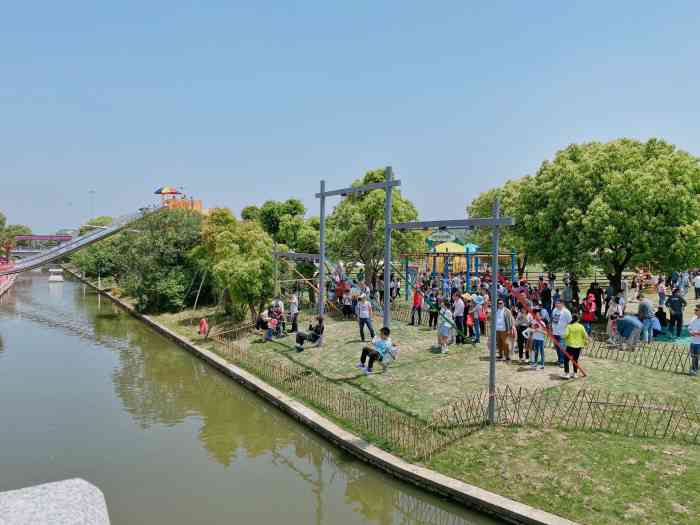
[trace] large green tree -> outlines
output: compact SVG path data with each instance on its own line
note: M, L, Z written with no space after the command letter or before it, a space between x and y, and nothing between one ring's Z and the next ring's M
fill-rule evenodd
M531 257L526 248L522 218L519 214L519 202L526 185L526 179L517 179L506 182L502 187L489 190L478 195L467 207L467 213L469 217L493 217L493 205L497 196L500 200L500 215L515 218L515 226L501 228L499 243L502 252L516 250L517 258L518 273L522 275L526 270L528 262L531 262ZM492 229L477 229L472 234L472 240L480 246L480 251L490 251L492 244Z
M291 198L285 201L267 201L260 207L259 219L265 231L277 242L284 242L278 236L281 221L284 216L299 216L303 217L306 211L302 202L299 199Z
M545 161L535 176L524 179L516 214L522 220L521 229L527 253L536 253L549 267L557 269L584 270L594 263L603 268L614 286L619 287L623 270L648 263L663 271L700 265L700 164L696 158L657 138L644 142L626 139L605 143L594 142L570 146L558 153L552 161Z
M367 277L373 283L383 263L384 241L384 224L385 190L377 189L369 192L347 195L335 208L327 220L327 236L330 255L346 262L358 261L364 264ZM392 234L392 254L394 258L402 253L422 250L422 236L419 232L409 231L402 232L396 231ZM392 193L392 222L404 222L416 220L418 216L417 208L408 199L404 198L398 188L393 188ZM368 172L364 176L353 183L353 187L385 181L385 171L382 169Z
M218 209L212 211L203 226L203 241L201 246L194 251L193 255L206 259L218 288L226 293L231 302L247 307L254 322L260 308L273 296L274 286L273 241L258 222L250 221L237 221L229 209Z
M198 212L184 209L170 209L161 212L148 215L135 223L132 228L135 232L127 231L116 236L113 241L118 252L114 270L120 285L128 295L135 298L139 311L178 311L186 305L199 269L193 265L189 255L193 248L201 242L201 230L202 216Z

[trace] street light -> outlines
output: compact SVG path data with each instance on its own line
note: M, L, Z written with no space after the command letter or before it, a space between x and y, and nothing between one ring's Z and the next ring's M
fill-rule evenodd
M89 217L87 222L89 223L94 217L94 197L96 193L96 190L92 189L91 188L88 192L90 196L90 217Z

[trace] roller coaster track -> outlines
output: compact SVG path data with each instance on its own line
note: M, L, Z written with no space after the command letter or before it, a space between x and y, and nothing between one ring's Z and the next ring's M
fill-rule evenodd
M138 212L122 216L116 219L109 225L104 228L98 229L84 235L76 237L72 240L57 247L50 249L39 254L19 261L10 267L0 267L0 276L16 274L40 267L61 258L71 254L85 247L118 233L124 229L130 224L140 219L149 214L156 213L162 211L166 207L157 207L155 208L143 208Z

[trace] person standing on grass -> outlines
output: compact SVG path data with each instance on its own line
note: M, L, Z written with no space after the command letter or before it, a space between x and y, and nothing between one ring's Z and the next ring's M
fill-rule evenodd
M456 327L456 344L464 344L465 316L465 305L460 293L456 292L453 298L454 312L454 320Z
M375 333L372 324L372 314L373 312L371 303L368 300L366 294L361 294L357 307L357 314L361 339L363 343L365 340L365 335L364 328L366 325L369 330L371 339L375 337Z
M642 336L642 341L647 343L651 341L652 337L652 325L654 314L652 303L648 298L645 297L640 300L638 308L638 316L643 325Z
M498 360L505 359L509 364L511 360L510 353L510 345L507 337L513 337L515 330L515 324L513 316L510 310L505 307L505 303L503 299L498 299L497 307L492 314L496 316L496 340L498 351Z
M439 314L440 318L438 332L438 344L440 347L442 354L448 354L448 345L450 337L450 330L452 329L453 319L452 313L449 307L449 300L444 297Z
M586 345L588 341L588 334L582 324L580 323L577 315L573 315L571 322L567 327L565 335L565 339L567 343L566 350L569 355L565 360L564 367L564 371L562 378L567 379L576 378L578 369L578 361L582 350ZM569 370L569 364L570 360L572 365L570 372Z
M299 303L297 293L293 293L289 301L289 309L291 325L291 332L297 333L298 331Z
M675 337L680 337L682 331L683 321L683 313L687 303L685 299L681 295L679 289L675 289L672 295L668 300L666 306L670 309L669 331L669 335L673 336L674 326L676 331Z
M582 315L583 325L587 333L590 335L592 329L592 323L596 317L596 311L597 307L593 293L589 293L583 305L583 311Z
M474 304L472 312L473 322L473 333L474 343L480 343L481 324L485 318L484 303L483 297L477 294L473 296L473 302Z
M199 325L199 335L206 339L208 335L209 331L209 326L208 321L206 317L204 317L200 320Z
M552 290L548 283L544 283L544 285L540 293L540 301L546 310L551 311L552 305Z
M695 300L700 299L700 272L698 272L693 279L693 283L695 294Z
M429 328L432 329L437 330L438 323L438 319L440 308L440 299L436 291L432 290L428 296L429 314Z
M554 339L560 344L554 344L557 356L558 365L560 368L564 366L564 353L562 352L566 347L566 342L565 338L566 330L572 319L571 313L560 300L555 306L552 315L552 331Z
M688 327L689 334L691 337L690 350L689 348L691 363L689 374L695 377L698 373L698 369L700 354L700 305L696 305L694 311L694 316L690 321Z
M517 336L518 355L521 363L526 363L530 357L530 352L527 339L524 334L530 325L532 320L525 307L521 305L519 308L515 321Z
M532 316L529 329L532 346L531 355L531 368L536 370L538 357L539 355L540 364L539 366L540 370L544 370L544 346L546 334L546 325L544 321L541 317L542 308L539 306L534 307L534 316Z
M661 278L658 283L657 286L657 290L659 302L659 306L663 306L665 305L666 297L666 287L663 279Z
M412 301L411 316L409 325L414 327L415 323L415 316L417 312L418 318L418 325L420 326L422 319L422 311L423 299L424 295L421 289L417 285L414 290Z

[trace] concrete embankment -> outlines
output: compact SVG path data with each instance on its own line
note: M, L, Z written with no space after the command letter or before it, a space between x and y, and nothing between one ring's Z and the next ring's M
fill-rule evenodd
M375 446L358 436L344 429L325 417L250 373L230 363L219 355L195 345L147 316L136 311L132 306L107 292L101 291L103 295L158 332L265 399L345 451L399 479L409 482L469 507L511 523L534 525L577 525L571 521L487 491L406 461ZM95 289L94 285L68 270L73 275Z

